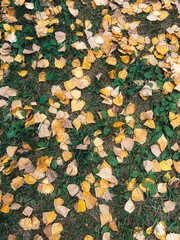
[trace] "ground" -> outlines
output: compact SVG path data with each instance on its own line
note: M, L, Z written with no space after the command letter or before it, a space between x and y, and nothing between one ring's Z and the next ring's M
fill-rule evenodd
M180 166L179 158L180 122L180 66L179 45L180 31L179 22L180 4L174 0L149 1L101 0L62 1L35 0L31 1L17 0L1 0L0 36L0 138L0 239L17 240L67 239L78 240L154 239L169 240L180 239L178 209L180 182L179 178Z

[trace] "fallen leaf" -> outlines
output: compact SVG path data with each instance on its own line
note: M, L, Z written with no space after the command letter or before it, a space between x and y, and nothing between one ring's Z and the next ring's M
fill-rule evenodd
M140 144L144 144L146 141L147 134L147 130L145 129L140 129L136 128L134 131L135 137L134 135L134 140L140 143Z
M78 201L78 208L77 212L85 212L86 210L85 201L81 199Z
M144 201L144 196L142 190L141 192L141 188L140 190L137 186L132 192L132 200L135 201Z
M135 206L130 197L129 199L126 203L124 208L126 212L127 211L128 213L132 213L135 209Z
M171 201L166 201L165 203L164 201L164 206L163 210L166 212L169 212L174 211L176 205L175 202Z
M160 221L156 226L154 230L154 233L157 238L161 240L165 240L166 238L166 227L163 221Z
M75 184L69 184L67 187L68 191L71 196L73 196L77 194L79 190L79 187Z
M159 145L162 153L164 151L168 144L168 142L163 133L161 136L157 141L157 142Z

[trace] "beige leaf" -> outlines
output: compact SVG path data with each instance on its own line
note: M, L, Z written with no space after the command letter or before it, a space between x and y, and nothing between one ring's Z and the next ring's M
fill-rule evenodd
M0 100L0 108L6 108L8 106L8 102L5 100Z
M159 145L155 144L150 147L152 153L157 157L159 157L161 155L161 151Z
M137 240L145 240L145 236L144 235L143 230L141 230L139 231L135 233L134 233L133 237Z
M51 133L49 129L48 128L50 124L50 123L47 119L45 122L39 125L38 130L39 130L38 135L40 138L49 137L50 137Z
M97 174L96 175L106 180L106 179L110 179L112 176L112 170L108 167L104 167L106 168L101 169L99 173Z
M56 207L56 211L60 214L65 217L67 217L68 213L69 213L70 209L64 206L62 206L60 205Z
M66 170L66 174L70 176L74 176L77 175L78 172L76 160L75 160L71 162L68 166Z
M21 207L21 205L17 203L15 203L11 204L11 208L10 206L11 210L19 210Z
M107 205L103 204L99 204L99 208L101 213L100 212L101 227L107 223L111 221L112 221L112 216L110 212L109 211L109 207Z
M131 151L133 148L134 144L134 140L127 137L125 138L121 141L121 146L123 150L125 149L129 151Z
M22 214L24 214L24 215L29 217L32 213L33 212L33 208L29 206L28 206L23 210Z
M8 240L16 240L18 238L14 235L10 234L9 233Z
M67 187L68 191L71 196L73 196L77 194L79 190L79 187L75 184L69 184Z
M180 234L174 233L170 233L166 235L166 240L180 240Z
M102 240L110 240L110 232L105 232L103 235L103 236Z
M65 41L66 37L66 33L59 31L57 32L55 32L55 38L58 43L63 43Z
M13 157L15 153L18 148L19 147L13 146L8 146L6 149L6 151L9 157Z
M169 212L174 211L176 205L175 202L171 201L167 201L165 202L164 203L164 208L165 212Z
M87 49L87 47L85 43L83 42L78 41L74 43L71 45L71 46L77 50L82 50Z
M108 4L108 0L94 0L94 1L97 6L101 6L106 5Z
M179 173L180 173L180 161L173 161L175 170Z
M153 162L148 160L144 160L146 161L143 161L143 164L147 173L149 173L149 171L151 171L153 167Z
M69 12L75 17L79 14L79 10L77 9L75 9L68 7Z
M130 197L129 199L126 203L124 208L126 212L127 211L128 213L132 213L135 209L135 206Z
M157 183L158 192L161 193L166 193L167 191L167 183L159 183L158 185Z

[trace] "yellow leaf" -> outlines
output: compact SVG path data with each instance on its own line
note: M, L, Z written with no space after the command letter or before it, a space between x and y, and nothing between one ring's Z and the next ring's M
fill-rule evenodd
M15 178L14 178L11 183L12 184L10 184L14 191L15 190L17 189L22 185L24 178L19 176Z
M143 124L146 126L150 128L155 129L155 124L153 120L151 119L147 119L149 120L145 120L147 121Z
M94 238L92 236L88 235L86 235L84 239L85 240L94 240Z
M19 223L21 227L25 230L31 230L32 228L32 222L31 218L23 218L25 219L21 219Z
M90 183L86 182L88 181L83 181L81 184L82 191L87 192L91 191L90 190Z
M95 181L95 179L92 173L90 173L90 174L86 176L85 180L91 184L93 184Z
M159 145L162 153L164 151L168 144L168 142L163 133L161 136L157 141L157 142Z
M17 73L19 74L19 75L23 77L27 75L28 71L24 70Z
M85 201L87 209L91 209L95 207L97 200L94 196L93 197L91 193L83 192L84 198L85 196Z
M82 109L85 105L86 104L85 101L81 100L74 100L74 98L71 102L71 106L72 112L78 111L82 110Z
M24 175L25 181L26 183L32 185L30 184L34 184L37 180L34 176L33 178L33 173L29 173L29 174Z
M123 63L127 64L129 62L130 58L130 57L126 55L124 56L120 56L121 59Z
M68 161L72 158L72 153L68 151L63 151L62 156L65 162Z
M110 228L114 231L118 231L118 229L115 221L111 221L109 224L109 228Z
M78 131L81 125L81 122L76 119L73 120L73 125L74 125L77 131Z
M9 213L10 209L9 205L4 205L0 210L1 212L5 213Z
M177 172L180 173L180 161L175 162L177 161L172 162L174 163L174 167Z
M57 215L53 210L52 212L48 212L47 215L47 221L46 225L49 225L47 224L51 223L56 219Z
M77 90L72 90L71 93L71 95L74 100L78 100L81 96L81 91Z
M136 179L137 178L132 178L130 182L128 182L130 183L126 182L127 186L127 190L130 191L134 190L135 189Z
M63 231L63 227L61 223L56 223L52 224L52 235L54 235L59 233Z
M154 55L157 56L155 57L160 59L164 58L164 55L161 54L156 51L155 50Z
M18 54L15 58L14 60L20 63L24 61L24 55L20 54Z
M123 70L118 73L118 77L124 79L125 80L128 74L126 70L126 68L123 69Z
M140 143L140 144L144 144L146 141L147 134L147 130L145 129L135 129L134 131L135 137L134 135L134 140Z
M133 117L131 116L127 116L125 119L127 125L131 127L133 129L134 129L135 121Z
M152 226L146 229L146 232L149 236L152 232Z
M110 65L116 66L117 63L117 59L113 57L109 57L106 59L106 63L108 63Z
M164 55L168 52L169 48L169 46L168 45L164 46L157 45L156 48L156 49L158 52L159 53L163 55Z
M113 111L111 107L110 110L109 108L107 112L110 117L115 117L116 115Z
M3 197L2 199L4 204L6 205L10 205L14 198L13 194L9 193L6 193Z
M43 184L39 184L38 187L38 191L43 194L49 194L53 192L54 190L54 188L52 184L48 184L42 183Z
M166 240L166 226L163 221L160 221L156 226L154 230L154 233L157 238L161 240Z
M173 128L174 129L180 125L180 114L178 114L177 118L176 118L170 122L170 123Z
M116 137L115 138L115 143L121 143L121 142L125 137L126 136L122 133L120 134Z
M135 206L130 197L129 199L126 203L124 208L126 212L127 211L128 213L132 213L135 209Z
M171 82L165 82L163 85L164 93L163 91L164 94L171 93L173 92L174 86Z
M113 98L113 103L118 106L122 106L123 102L123 97L121 93L114 99Z
M72 80L67 80L69 81L65 81L64 84L65 88L67 91L71 91L76 85L74 81Z
M123 110L121 114L124 114L125 116L133 114L135 111L135 104L131 102L130 102L127 107Z
M66 173L66 174L70 176L74 176L77 175L78 172L76 160L74 160L67 166Z
M107 205L103 204L99 204L100 211L101 213L100 212L101 227L112 220L112 216L110 212L109 211L109 207Z
M78 208L77 212L85 212L86 208L84 199L83 201L81 198L78 202Z
M72 70L72 74L77 78L78 78L78 79L83 77L83 71L81 67L78 67Z
M59 60L55 58L55 67L59 69L61 69L65 66L66 62L66 59L62 57L59 59Z
M89 61L88 63L87 56L85 56L83 61L82 68L83 69L87 70L91 69L91 64Z
M56 198L58 199L54 199L54 206L55 208L60 205L63 205L64 201L62 198Z
M13 157L15 153L18 148L19 147L13 146L8 146L6 149L6 150L8 157Z
M100 197L103 196L103 195L105 191L105 189L101 188L99 183L98 182L94 182L96 183L94 184L96 197Z
M47 74L45 72L41 72L39 75L39 82L45 82L46 80L45 75Z
M107 88L102 88L101 90L100 88L100 93L101 93L105 96L109 96L109 92L110 94L109 90L105 89Z
M160 16L159 14L158 17L161 21L162 21L169 16L169 13L166 11L159 11Z
M143 193L140 189L136 187L132 192L132 200L137 201L144 201L144 197Z
M167 159L169 160L164 160L160 162L161 170L163 171L167 171L172 170L171 165L173 164L172 159Z

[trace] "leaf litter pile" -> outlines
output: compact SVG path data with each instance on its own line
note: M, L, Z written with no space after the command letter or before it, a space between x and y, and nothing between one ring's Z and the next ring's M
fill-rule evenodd
M0 36L0 119L0 238L11 240L30 239L37 240L48 239L52 240L65 239L88 240L133 239L142 240L149 239L176 240L180 239L178 232L179 221L178 208L180 180L178 176L180 169L179 155L180 151L180 112L180 60L179 49L180 29L179 22L180 4L175 0L148 1L102 0L83 0L79 1L63 0L33 0L1 0Z

